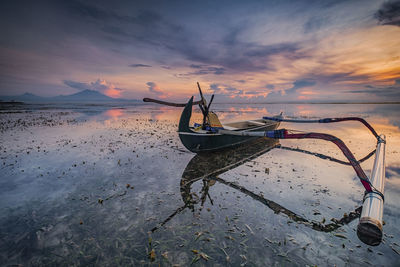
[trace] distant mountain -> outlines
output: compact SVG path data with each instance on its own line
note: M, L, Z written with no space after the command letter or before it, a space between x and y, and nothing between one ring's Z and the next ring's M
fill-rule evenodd
M74 101L80 102L97 101L106 101L110 102L114 101L118 101L118 99L112 98L105 95L97 91L93 90L86 90L70 95L62 95L51 98L56 101L69 101L67 102Z
M83 102L87 103L96 102L139 102L139 100L133 99L132 100L117 98L112 98L105 95L97 91L93 90L85 90L83 91L69 95L61 95L54 97L43 97L28 93L16 96L0 96L0 101L20 101L28 103L41 103L62 102Z

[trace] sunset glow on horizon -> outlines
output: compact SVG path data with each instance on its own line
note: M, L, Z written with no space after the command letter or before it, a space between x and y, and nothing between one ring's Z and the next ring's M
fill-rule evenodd
M400 101L400 1L244 1L145 1L119 1L112 3L105 1L42 1L8 1L1 4L0 71L0 95L19 95L27 92L42 96L53 96L71 94L88 89L97 91L114 98L139 99L146 97L183 101L197 94L197 80L207 95L216 94L215 102L242 102L251 103L293 101L365 101L369 102L390 101Z

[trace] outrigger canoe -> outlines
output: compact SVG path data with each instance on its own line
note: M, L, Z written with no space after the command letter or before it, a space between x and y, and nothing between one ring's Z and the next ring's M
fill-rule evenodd
M190 126L190 119L192 114L193 96L186 105L181 115L179 125L178 131L181 142L189 151L196 153L215 151L236 146L261 137L247 136L229 135L218 133L218 130L224 129L226 130L238 132L252 132L269 131L277 129L280 123L279 121L264 119L249 120L216 125L207 127L202 127L199 125ZM214 114L211 111L208 115L209 115L211 119Z
M201 100L193 102L193 96L186 104L169 102L148 98L143 99L144 102L151 102L176 107L185 107L180 118L178 131L181 142L188 150L194 153L212 152L240 145L261 137L247 136L242 136L230 134L226 134L219 132L222 130L226 130L230 132L239 133L262 132L276 130L281 123L275 119L281 116L273 116L273 120L264 118L252 120L234 122L223 124L219 121L218 117L214 112L210 111L210 106L214 98L213 94L208 104L202 93L199 83L197 83L201 99ZM196 123L190 127L190 121L192 113L192 105L198 105L203 114L203 121L200 125Z
M258 138L283 139L318 139L332 142L340 149L349 162L343 162L348 165L352 166L365 189L365 193L363 199L363 206L357 230L357 234L361 241L369 245L378 245L381 243L383 234L383 215L385 172L385 151L386 139L384 135L379 135L371 125L363 119L356 117L334 118L327 118L315 120L300 120L284 119L281 115L272 117L264 117L261 119L243 121L225 124L221 123L215 113L209 111L210 106L214 98L213 94L208 105L203 95L199 84L198 84L201 100L193 103L193 95L187 104L180 104L145 98L143 102L151 102L178 107L185 107L181 115L178 130L179 136L183 145L193 153L210 152L236 146ZM365 173L359 164L369 156L358 161L342 140L334 136L322 133L293 131L285 129L276 130L280 122L303 123L334 123L343 121L357 121L363 124L375 137L377 141L375 155L376 155L370 179ZM197 103L203 114L203 123L190 126L190 120L192 113L192 106ZM338 162L344 161L336 160Z

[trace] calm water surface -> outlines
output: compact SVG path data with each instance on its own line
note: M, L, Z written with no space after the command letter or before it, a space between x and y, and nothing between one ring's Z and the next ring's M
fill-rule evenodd
M192 265L303 266L309 265L350 266L371 265L398 266L400 262L400 212L398 208L400 201L400 105L289 105L249 105L215 104L214 108L223 122L257 118L282 112L288 117L315 118L349 116L360 116L367 119L379 133L387 136L386 165L386 176L383 243L376 247L370 247L359 241L356 232L358 218L353 218L362 204L363 188L351 167L292 150L282 149L286 147L321 153L344 160L336 146L325 141L309 140L255 141L247 146L209 155L196 155L186 150L180 142L176 131L181 109L149 105L123 106L101 105L42 105L2 106L0 110L0 265L104 265L111 266L142 265L183 266ZM355 121L327 125L282 123L281 128L325 132L341 138L359 159L375 149L376 141L368 131ZM373 163L373 157L361 164L369 176ZM201 121L199 111L195 109L193 121ZM334 224L335 220L342 220L344 225Z

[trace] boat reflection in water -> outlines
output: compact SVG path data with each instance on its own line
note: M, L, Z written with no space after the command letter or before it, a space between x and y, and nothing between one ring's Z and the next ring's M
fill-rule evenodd
M153 232L163 226L175 216L184 210L189 209L194 212L196 205L200 205L200 211L208 198L213 206L213 200L209 193L209 188L218 182L243 193L258 201L274 211L275 214L283 214L295 222L300 223L317 231L326 232L331 232L344 225L349 223L360 216L362 206L359 207L341 219L331 219L332 223L326 224L309 220L284 207L261 194L257 194L249 190L235 182L228 182L218 176L228 171L254 159L266 153L275 148L286 148L281 146L278 140L266 138L259 138L246 143L247 144L216 152L199 154L192 158L184 170L180 183L180 192L184 204L173 213L151 230ZM192 192L191 188L194 183L201 180L203 184L199 194ZM298 150L298 152L311 153L303 150ZM325 158L332 160L329 156ZM321 154L315 155L321 157Z

